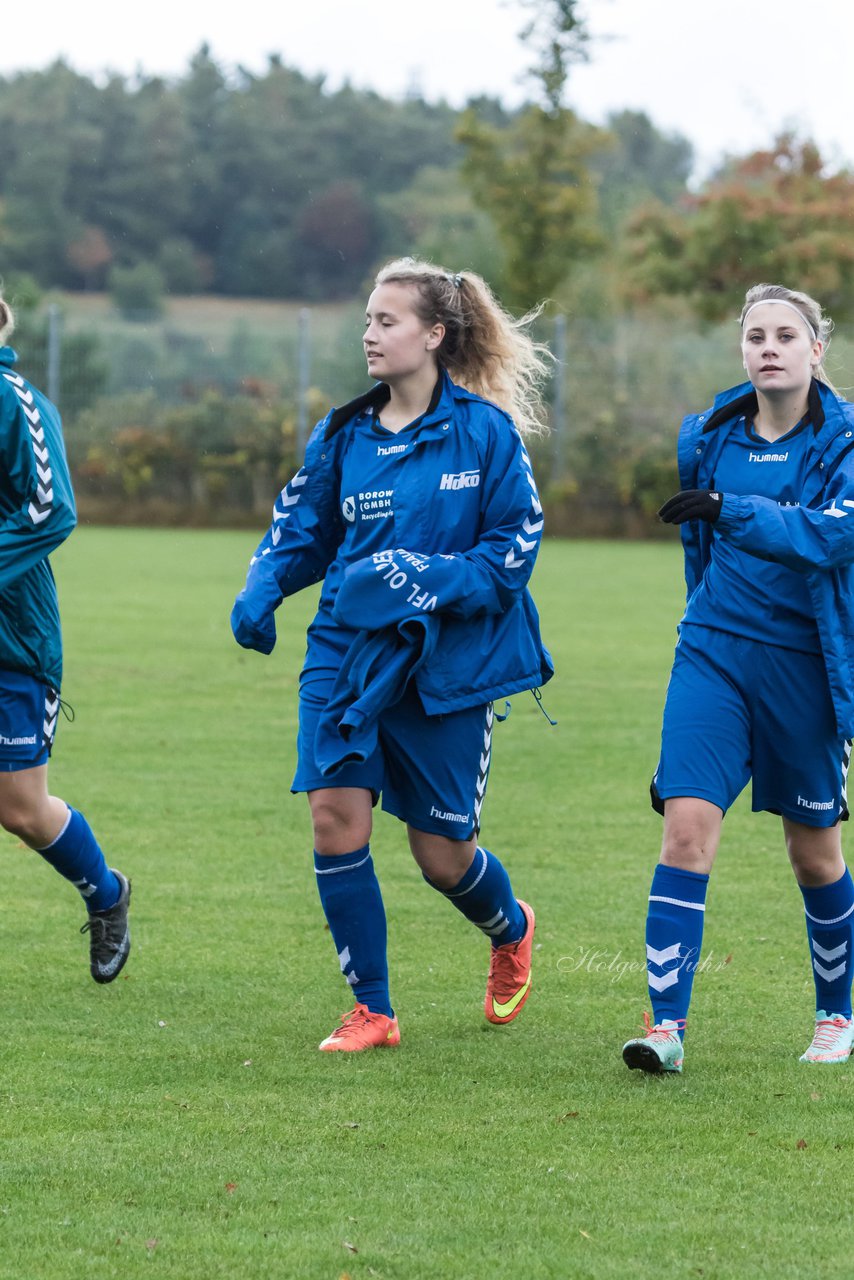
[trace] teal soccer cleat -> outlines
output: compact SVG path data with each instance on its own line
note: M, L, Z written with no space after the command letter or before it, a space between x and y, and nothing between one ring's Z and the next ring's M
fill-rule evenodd
M834 1014L819 1010L816 1014L815 1033L811 1044L800 1058L800 1062L829 1063L839 1063L847 1061L850 1055L854 1038L854 1019L838 1014Z
M623 1046L622 1055L627 1066L631 1069L639 1069L651 1074L670 1073L681 1073L683 1061L683 1047L679 1032L684 1030L685 1023L666 1019L654 1025L650 1023L649 1015L644 1011L644 1022L645 1036L630 1040Z

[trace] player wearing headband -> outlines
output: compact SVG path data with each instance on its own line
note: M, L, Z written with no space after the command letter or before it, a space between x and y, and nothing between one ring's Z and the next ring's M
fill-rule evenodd
M292 789L307 792L313 821L317 887L341 968L357 1003L319 1047L325 1051L355 1051L398 1044L400 1035L389 992L384 907L370 852L373 807L381 793L384 808L406 823L410 849L426 881L488 937L492 946L484 1015L492 1023L508 1023L518 1015L530 994L534 912L516 897L502 862L477 842L492 745L493 698L541 684L552 674L527 586L540 544L544 519L522 434L538 429L536 382L544 368L540 351L475 273L451 274L426 263L403 258L383 268L368 302L363 347L374 386L360 398L331 412L311 435L304 465L283 491L231 614L237 642L269 654L276 640L274 613L285 596L324 579L301 679L297 770Z
M707 882L717 852L723 816L751 777L753 810L780 814L787 852L804 901L810 961L816 992L815 1036L800 1060L817 1064L847 1061L854 1036L851 997L854 938L854 884L842 858L840 822L848 817L845 791L854 706L854 406L839 398L822 367L831 327L817 303L805 294L764 283L749 290L741 316L741 350L749 381L718 395L711 409L684 420L677 446L681 489L658 513L663 522L681 525L688 595L664 709L660 760L652 785L653 804L664 817L663 842L649 897L646 933L647 974L653 1021L645 1013L646 1033L623 1046L626 1065L653 1073L682 1071L684 1029L702 940Z

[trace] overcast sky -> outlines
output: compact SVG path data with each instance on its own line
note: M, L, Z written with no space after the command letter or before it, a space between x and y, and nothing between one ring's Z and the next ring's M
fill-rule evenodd
M431 99L445 97L457 106L473 95L486 92L516 104L525 96L524 70L531 56L517 37L528 15L519 0L282 0L247 0L220 6L197 0L152 0L129 10L106 0L42 0L41 4L16 5L0 48L0 74L41 67L62 55L79 71L181 75L192 53L206 40L221 65L262 71L271 52L310 75L324 74L331 88L346 80L396 98L415 88ZM572 71L571 105L592 122L621 107L645 110L660 129L685 133L697 150L699 172L707 170L724 152L737 153L765 145L784 127L814 138L830 161L854 164L854 71L850 49L854 28L852 0L829 0L813 8L798 0L753 5L740 0L589 0L581 5L594 39L590 64Z

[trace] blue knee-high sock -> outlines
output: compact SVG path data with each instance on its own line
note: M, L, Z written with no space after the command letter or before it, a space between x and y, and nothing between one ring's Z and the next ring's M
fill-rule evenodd
M85 817L69 806L67 821L58 836L45 848L36 850L48 863L78 889L90 913L107 910L117 903L121 890L117 878L107 865L102 851Z
M357 1000L372 1012L393 1016L389 992L387 957L387 930L384 906L369 847L365 846L343 856L313 854L320 901L336 948L341 969Z
M527 926L527 921L514 895L508 873L495 855L478 846L471 865L459 882L451 890L442 890L425 876L427 883L440 892L467 918L491 938L494 947L515 943L524 936Z
M694 973L698 963L702 941L708 875L659 864L655 868L650 892L646 928L646 947L648 986L656 1025L665 1019L676 1021L683 1036L690 1001Z
M825 1012L841 1014L850 1019L852 1012L852 948L854 944L854 883L847 867L842 877L833 884L816 887L800 886L804 901L807 928L816 992L816 1008Z

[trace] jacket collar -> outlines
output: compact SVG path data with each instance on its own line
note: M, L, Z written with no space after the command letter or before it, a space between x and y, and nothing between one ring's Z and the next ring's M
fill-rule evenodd
M748 382L722 392L716 397L711 415L703 427L704 435L736 417L742 416L754 418L758 409L758 398L752 383ZM828 386L812 378L808 392L808 413L814 434L818 435L824 425L829 411L832 417L837 403L837 398Z
M380 382L365 393L342 406L334 409L329 415L323 437L327 442L347 423L366 411L374 412L388 402L390 395L389 386ZM421 427L430 425L439 420L448 420L453 410L453 402L455 387L446 371L441 369L432 394L430 402L421 420Z
M18 358L17 353L12 347L4 346L0 348L0 365L6 365L11 366L17 363Z

